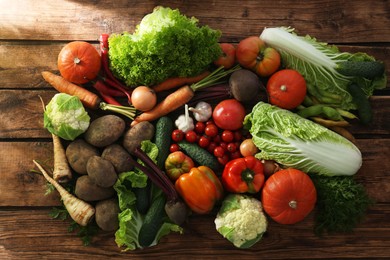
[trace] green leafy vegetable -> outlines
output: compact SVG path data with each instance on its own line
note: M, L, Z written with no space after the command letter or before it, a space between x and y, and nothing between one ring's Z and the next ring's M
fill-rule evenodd
M80 135L86 131L89 126L90 122L90 118L78 97L69 95L64 93L57 93L51 100L47 105L44 114L44 127L48 129L48 131L66 140L73 140Z
M365 53L354 53L340 52L336 46L332 46L322 42L318 42L315 38L308 36L299 36L293 32L292 28L278 27L276 28L265 28L260 36L267 44L275 48L280 52L284 65L288 68L294 69L300 72L304 77L307 83L308 93L311 97L314 97L322 103L331 104L346 110L356 109L358 105L354 102L347 88L353 82L359 85L368 97L372 95L374 90L386 87L387 78L385 72L383 63L377 61L371 56Z
M261 150L255 157L267 160L273 160L285 166L295 168L303 171L307 173L311 172L330 176L337 175L353 175L358 171L362 163L362 158L361 153L355 145L340 135L320 125L302 117L290 111L279 108L263 102L259 102L245 118L244 125L251 133L253 142Z
M178 76L185 77L197 75L207 69L209 65L221 55L221 49L218 43L221 33L220 31L214 30L207 26L198 27L198 19L193 17L189 18L183 15L177 10L161 7L156 7L153 12L145 16L137 27L133 34L126 32L119 34L112 34L109 39L109 48L110 68L116 76L123 80L129 86L134 87L140 85L152 85L161 82L170 77Z
M350 176L340 176L330 177L310 174L317 191L317 209L315 217L315 234L320 235L326 231L331 233L336 232L350 232L360 223L369 207L373 202L366 192L364 186L358 183Z
M134 250L142 247L139 242L138 237L146 216L136 210L136 196L133 190L135 188L144 188L147 184L147 176L136 167L133 171L121 173L114 187L118 195L119 207L121 211L118 216L119 220L119 228L115 234L115 241L119 247L123 247L127 250ZM163 221L163 223L158 232L153 242L149 246L157 245L160 238L172 232L182 232L182 228L179 226L171 223L165 214ZM149 140L141 142L141 149L155 162L159 151L158 150L157 146ZM152 183L151 196L152 201L159 197L164 195L161 189L158 188ZM139 159L138 163L142 163Z

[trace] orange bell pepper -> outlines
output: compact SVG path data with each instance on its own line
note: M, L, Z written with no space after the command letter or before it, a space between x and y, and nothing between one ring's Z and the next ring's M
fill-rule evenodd
M192 211L199 214L206 214L210 212L214 208L215 204L223 198L223 188L222 184L218 178L213 171L213 170L206 166L201 166L197 167L193 167L189 173L182 174L175 182L175 187L177 191Z

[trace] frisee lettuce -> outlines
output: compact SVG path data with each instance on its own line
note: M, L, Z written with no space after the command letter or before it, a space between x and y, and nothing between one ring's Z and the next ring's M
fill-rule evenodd
M360 150L350 141L338 134L310 120L303 118L292 112L260 101L244 119L244 126L251 133L253 142L261 151L254 156L260 159L273 160L287 167L295 168L303 171L307 173L316 173L329 176L340 175L353 175L358 171L362 163L362 156Z
M124 81L128 86L133 87L140 85L152 85L160 82L170 77L187 77L199 74L208 68L210 64L220 56L222 52L218 42L221 35L220 31L214 30L207 26L198 26L198 20L193 17L189 18L183 15L176 8L175 10L161 6L155 8L153 12L145 16L132 34L128 32L120 34L112 34L109 38L109 48L110 68L116 76Z

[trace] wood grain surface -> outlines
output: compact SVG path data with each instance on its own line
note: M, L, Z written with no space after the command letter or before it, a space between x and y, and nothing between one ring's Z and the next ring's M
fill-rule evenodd
M342 51L356 52L363 51L390 65L390 5L388 1L340 1L336 0L284 1L259 1L205 0L189 1L65 0L50 1L17 0L13 1L0 1L0 253L0 259L131 259L155 258L164 259L338 259L390 259L390 253L390 88L376 91L370 100L374 113L374 120L370 125L364 126L357 123L349 127L356 139L363 156L363 164L356 177L376 203L369 210L361 224L351 234L330 234L320 237L313 234L313 213L301 223L285 226L270 221L270 226L264 238L252 248L239 251L215 231L213 215L191 216L184 227L184 234L172 234L163 238L158 246L124 253L116 246L113 233L100 232L94 239L91 246L84 246L75 233L67 232L69 222L51 219L49 213L52 207L61 204L56 192L45 197L46 183L42 176L33 171L33 159L48 162L52 159L52 138L43 126L42 108L39 97L48 102L56 91L41 78L41 71L46 70L57 72L57 54L68 41L79 40L89 41L98 49L98 37L102 33L132 32L143 17L159 5L179 8L183 14L196 17L202 25L207 25L222 32L221 42L237 43L248 36L259 35L264 27L283 26L292 26L301 34L309 34L324 42L337 45ZM389 76L390 66L386 65L386 71Z

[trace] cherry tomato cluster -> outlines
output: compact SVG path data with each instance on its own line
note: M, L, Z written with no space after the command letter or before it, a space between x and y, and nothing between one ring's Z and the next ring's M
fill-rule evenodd
M196 143L202 148L207 150L216 157L221 165L225 165L229 161L237 158L242 157L239 147L244 138L242 131L240 130L233 131L229 130L225 130L218 128L216 124L211 120L205 122L196 122L194 129L189 131L186 133L178 129L176 129L172 132L172 136L171 136L173 143L170 148L170 152L178 151L180 148L176 142L184 140L191 143Z

